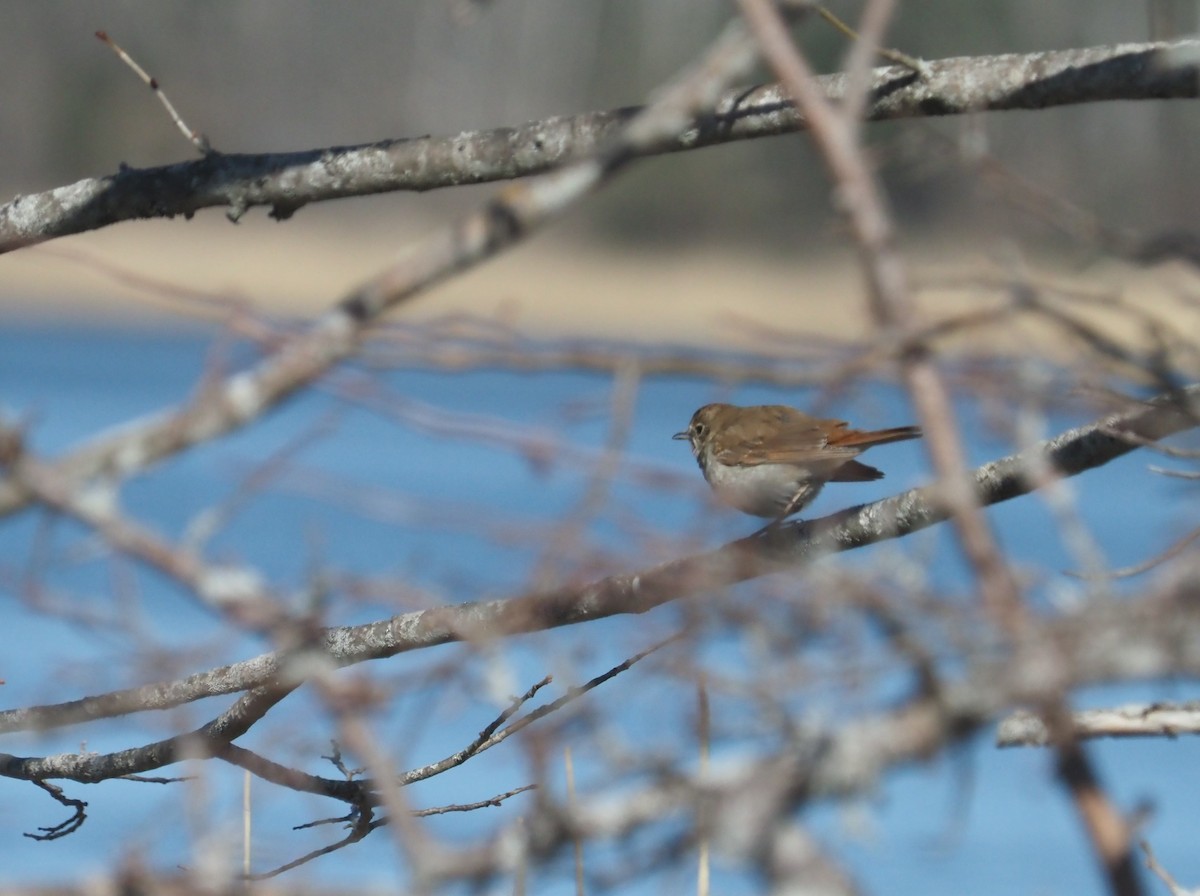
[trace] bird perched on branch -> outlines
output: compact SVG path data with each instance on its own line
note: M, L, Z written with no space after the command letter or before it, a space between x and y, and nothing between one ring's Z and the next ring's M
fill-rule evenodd
M746 513L780 522L811 502L827 482L854 482L879 480L885 475L879 470L856 460L857 456L872 446L918 438L921 434L919 427L907 426L871 431L855 430L842 420L816 418L784 405L739 406L717 403L703 406L694 413L687 429L673 435L674 439L687 440L707 482L722 501Z

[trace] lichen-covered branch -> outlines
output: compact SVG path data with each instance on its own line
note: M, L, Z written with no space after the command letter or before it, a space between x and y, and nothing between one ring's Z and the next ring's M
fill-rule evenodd
M366 145L263 154L210 154L202 159L149 169L123 168L120 172L17 198L0 207L0 253L128 220L188 216L204 208L221 207L235 220L254 206L268 206L276 218L286 218L308 203L400 190L421 191L522 177L543 172L600 148L644 109L631 107L566 116L446 137L397 138ZM871 74L867 118L877 120L1051 107L1103 101L1195 98L1199 93L1194 68L1171 65L1164 51L1195 46L1193 41L1144 43L977 57L959 57L923 62L921 77L900 66L876 68ZM659 154L794 132L805 127L780 86L770 85L729 92L686 127L635 147L638 155ZM819 81L829 97L838 99L847 86L844 75L829 75Z
M820 519L790 524L774 532L744 539L702 554L680 558L645 570L607 577L591 583L498 600L468 603L407 613L363 625L332 627L315 636L313 643L322 646L333 664L345 666L451 642L544 630L627 613L644 613L663 603L785 569L802 567L819 557L910 534L946 520L950 513L933 484ZM973 472L974 489L981 506L998 503L1035 491L1046 468L1068 477L1098 467L1143 445L1200 425L1200 387L1200 383L1174 394L1166 394L1069 431L1022 452L983 465ZM258 687L282 674L281 656L272 653L198 674L176 682L154 684L65 703L0 712L0 733L54 728L100 718L174 706L206 697Z

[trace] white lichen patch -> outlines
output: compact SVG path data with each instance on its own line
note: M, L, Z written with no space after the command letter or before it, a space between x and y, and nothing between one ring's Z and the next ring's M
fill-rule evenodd
M107 479L101 479L93 482L79 492L77 499L79 509L87 516L96 519L111 519L117 512L119 505L118 497L119 493L114 481Z
M249 419L257 415L262 406L262 391L256 376L251 372L247 371L230 378L225 392L228 405L238 419Z
M258 573L245 567L233 566L215 566L207 569L201 578L198 587L205 600L220 607L227 607L260 599L264 592L264 581Z

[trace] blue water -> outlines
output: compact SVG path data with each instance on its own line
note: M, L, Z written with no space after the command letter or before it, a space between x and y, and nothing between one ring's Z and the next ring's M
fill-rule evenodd
M254 565L299 607L313 600L313 576L401 583L384 593L332 588L326 618L333 623L363 622L418 606L512 595L541 584L627 571L751 531L758 523L712 506L686 447L669 439L705 401L813 403L813 393L753 386L730 390L698 378L662 377L640 382L620 476L611 482L596 479L612 424L613 382L602 374L392 371L381 375L350 368L344 378L289 403L258 425L187 453L129 483L121 498L128 513L178 540L214 505L229 514L204 548L209 558ZM874 892L1064 893L1097 890L1101 885L1079 826L1053 779L1048 753L994 749L979 739L950 756L893 774L851 809L822 806L804 816L823 844ZM107 555L85 530L32 510L0 522L0 604L5 633L0 700L7 707L57 701L188 673L262 653L270 646L252 636L232 636L208 611L163 577ZM247 357L209 332L9 324L0 330L0 409L25 424L29 449L50 458L103 430L181 400L206 373ZM399 768L419 765L458 749L497 713L492 691L512 694L553 671L558 685L586 680L674 629L689 609L673 604L646 615L529 637L483 651L457 645L368 665L398 693L371 718ZM64 785L66 793L90 801L88 822L69 838L40 844L20 835L65 818L66 811L28 784L0 779L0 852L9 881L74 880L133 852L161 869L200 863L196 842L222 843L239 856L240 773L213 763L161 773L201 775L203 783ZM653 658L577 704L570 724L583 792L611 792L586 712L605 709L604 732L643 754L675 752L692 738L693 697ZM1136 454L1068 482L1092 538L1113 567L1138 562L1187 529L1184 491L1145 470L1149 459ZM1192 847L1190 809L1200 797L1193 742L1096 743L1091 750L1122 809L1150 799L1158 809L1147 832L1162 861L1185 883L1200 880L1200 854ZM1084 586L1059 574L1078 565L1044 500L1035 495L989 510L1003 544L1041 602L1081 598ZM211 699L167 713L37 735L8 736L0 749L19 754L120 749L201 724L229 703ZM336 826L296 832L290 826L343 811L336 804L255 784L256 868L283 862L340 836ZM719 613L743 606L788 621L779 594L803 585L779 576L702 605L711 636L696 657L732 681L754 683L757 644L719 629ZM316 773L333 775L323 708L302 692L269 715L243 744ZM409 789L416 806L478 800L525 783L533 777L523 745L511 742L451 773ZM964 569L945 531L938 530L827 561L856 571L878 562L947 591L964 585ZM397 879L393 841L383 832L292 874L294 882L391 885ZM904 443L871 453L888 475L883 482L829 487L810 511L812 517L921 483L927 475L919 444ZM862 425L891 426L913 420L901 392L881 384L838 399L837 412ZM744 699L716 694L717 758L761 748ZM431 824L440 835L466 841L520 810L520 796L501 809L439 818ZM961 406L973 463L1009 452L966 403ZM1089 692L1088 703L1184 698L1188 687L1159 685ZM625 892L676 891L692 887L688 870L644 877ZM719 892L755 892L758 884L717 858ZM457 664L461 678L433 692L419 677L430 663ZM795 696L817 713L838 711L844 688ZM398 417L345 399L344 390L366 383L374 400L405 412ZM562 865L537 877L537 892L569 892L569 874ZM588 847L594 866L621 861L610 846ZM589 494L590 518L577 534L569 522ZM681 832L667 828L644 839L645 850ZM815 653L811 664L832 668L845 657ZM814 652L834 648L837 634L814 639ZM894 677L883 684L902 696L909 683ZM1050 419L1048 433L1079 420Z

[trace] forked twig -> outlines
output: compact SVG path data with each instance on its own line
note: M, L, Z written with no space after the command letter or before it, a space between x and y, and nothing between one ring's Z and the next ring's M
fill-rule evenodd
M549 682L549 678L544 679L519 698L483 731L468 747L434 763L410 771L401 776L399 785L405 785L429 778L459 765L476 755L497 745L535 721L546 716L627 670L644 658L683 636L681 631L658 642L578 687L571 688L562 696L533 710L505 727L499 728L509 717L541 687Z
M34 779L31 783L42 789L58 802L63 805L73 809L73 814L67 819L56 825L38 828L39 833L24 832L23 836L34 840L43 841L55 840L73 833L81 827L86 818L86 812L87 802L72 798L66 797L61 788L47 781Z

